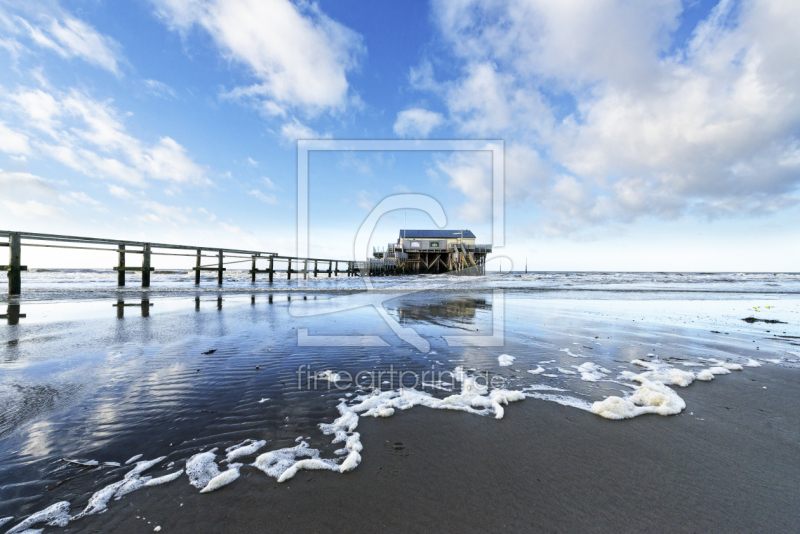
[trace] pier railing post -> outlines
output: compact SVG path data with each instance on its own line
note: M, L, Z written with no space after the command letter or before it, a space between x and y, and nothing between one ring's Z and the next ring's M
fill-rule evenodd
M223 251L219 249L218 258L218 285L222 285L223 283Z
M251 278L251 282L255 284L256 278L256 256L253 256L252 259Z
M304 262L303 275L303 279L306 280L307 280L308 268L308 262L307 258Z
M125 244L120 244L118 248L118 287L125 287L125 280L126 276L125 269L126 266L125 261Z
M291 280L291 275L292 271L291 266L291 258L288 258L287 275L287 280Z
M146 243L143 248L142 276L142 287L150 287L151 251L151 245L148 243Z
M195 278L195 284L198 285L200 284L201 273L200 269L201 265L201 260L202 250L198 248L197 253L196 261Z
M314 262L314 277L317 277L318 275L318 262L316 259Z
M273 282L273 275L274 261L274 257L270 255L269 262L269 283L272 284Z
M328 261L329 265L327 273L328 273L328 277L330 278L332 273L332 266L333 262L332 261Z
M9 235L9 254L8 281L9 295L21 295L21 238L19 233L15 232Z

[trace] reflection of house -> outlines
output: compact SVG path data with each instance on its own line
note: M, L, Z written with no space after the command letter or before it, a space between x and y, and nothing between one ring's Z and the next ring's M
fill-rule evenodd
M483 274L487 254L492 251L491 245L476 244L476 236L469 230L464 230L400 230L397 243L390 244L385 252L376 250L373 255L385 262L394 261L405 271L435 273L454 271L472 272Z

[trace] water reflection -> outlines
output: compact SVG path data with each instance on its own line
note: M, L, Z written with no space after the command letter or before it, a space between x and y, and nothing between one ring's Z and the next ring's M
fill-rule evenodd
M137 307L141 308L141 317L149 317L149 308L155 304L150 303L149 299L143 299L138 303L127 303L123 300L119 300L114 304L111 305L117 308L116 318L124 318L124 311L125 307Z
M7 319L8 325L19 325L19 318L25 318L27 314L20 314L20 304L9 304L7 307L7 313L0 315L0 319Z

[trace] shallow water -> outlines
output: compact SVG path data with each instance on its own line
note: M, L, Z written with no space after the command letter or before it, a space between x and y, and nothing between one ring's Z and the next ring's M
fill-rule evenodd
M68 500L74 515L85 507L94 492L121 479L131 466L84 469L61 459L121 463L141 453L143 460L167 457L144 474L157 477L182 467L190 456L212 447L227 448L248 439L268 441L261 452L294 446L300 437L330 459L339 447L317 427L338 417L337 404L374 389L398 389L400 370L405 384L442 398L460 390L452 372L459 366L496 386L540 396L524 402L572 402L582 408L606 397L627 395L633 386L619 374L644 371L634 360L658 361L689 371L714 366L708 359L745 365L743 373L758 372L749 362L772 366L797 366L800 359L800 303L797 277L723 275L688 275L685 282L677 275L545 274L470 279L458 286L436 277L386 278L375 281L392 289L363 294L354 292L361 280L341 278L332 282L251 287L248 280L196 291L190 281L172 280L142 296L110 287L91 294L100 277L92 271L83 282L68 281L69 276L24 280L22 302L10 304L0 330L0 481L0 517L16 516L6 527L54 503ZM605 370L595 381L586 380L579 367L589 362ZM725 375L689 387L725 388ZM329 369L344 379L336 384L313 376ZM740 319L751 316L783 321L787 324L747 323ZM412 329L418 338L400 339L396 328ZM647 284L664 284L666 291L646 290ZM533 284L550 284L546 298ZM513 356L512 365L500 365L500 355ZM570 289L573 279L580 280L582 294ZM396 289L409 280L417 292ZM693 285L704 290L689 295L684 288ZM388 317L384 319L369 302L377 303ZM343 282L338 291L320 286ZM186 475L170 484L188 484ZM122 499L136 499L135 491ZM417 339L429 345L421 350Z

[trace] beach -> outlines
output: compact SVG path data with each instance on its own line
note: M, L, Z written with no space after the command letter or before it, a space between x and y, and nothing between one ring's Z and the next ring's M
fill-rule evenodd
M223 289L190 289L180 277L148 292L86 289L107 275L91 273L74 286L35 272L32 295L8 304L8 324L3 326L0 392L5 407L0 424L0 519L11 517L0 530L18 532L18 525L55 532L96 532L339 531L527 531L542 532L661 531L694 532L791 531L798 522L798 418L793 405L800 391L800 304L797 275L555 273L495 275L459 281L441 277L381 278L377 289L364 292L361 280L248 286L245 281ZM30 522L42 510L52 510L46 521Z

